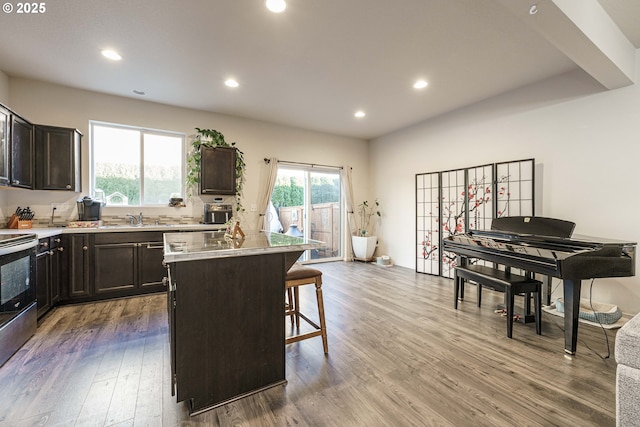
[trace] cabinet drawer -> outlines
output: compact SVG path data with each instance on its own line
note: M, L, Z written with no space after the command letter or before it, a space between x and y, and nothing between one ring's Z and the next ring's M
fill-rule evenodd
M49 238L49 243L50 249L54 249L59 247L61 244L61 240L62 242L61 236L53 236Z
M40 253L48 252L50 249L50 239L51 238L48 237L44 238L40 238L38 242L37 250L37 254L42 254Z
M133 243L156 242L163 242L163 233L158 231L150 231L146 232L142 231L140 232L114 232L96 233L94 239L95 245L104 244Z

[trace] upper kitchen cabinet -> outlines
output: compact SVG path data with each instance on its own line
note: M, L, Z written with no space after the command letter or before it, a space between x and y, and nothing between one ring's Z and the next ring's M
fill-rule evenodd
M42 190L60 190L81 192L81 144L82 134L77 129L40 125L36 125L35 150L35 162L36 168L35 189Z
M9 152L10 142L9 138L10 122L10 111L0 105L0 185L8 185L10 180L9 173L10 156Z
M10 156L11 160L10 165L10 185L16 187L34 189L34 164L33 160L34 148L34 125L25 119L13 113L11 115L11 131L10 135L11 143Z
M216 147L214 148L201 146L200 194L232 195L236 195L236 148L224 147Z

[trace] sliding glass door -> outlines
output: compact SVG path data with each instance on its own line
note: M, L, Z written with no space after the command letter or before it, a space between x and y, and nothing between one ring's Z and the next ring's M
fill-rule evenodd
M272 205L270 209L273 218L271 229L275 231L279 230L286 234L305 236L315 240L326 242L326 249L320 250L306 251L301 260L306 261L323 261L341 259L342 213L342 196L339 170L335 168L330 168L279 165L277 178L271 198Z

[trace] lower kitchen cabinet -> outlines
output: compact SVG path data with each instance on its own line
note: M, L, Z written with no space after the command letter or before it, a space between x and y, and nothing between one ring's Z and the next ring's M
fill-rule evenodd
M36 270L35 268L36 283L37 314L38 318L42 317L51 307L50 284L50 270L48 243L49 245L49 238L39 239L36 258Z
M79 233L77 234L66 234L62 235L62 246L64 249L60 258L61 266L61 299L64 301L83 300L87 300L93 296L90 278L91 280L92 240L93 235L88 233Z
M62 246L62 239L58 236L50 237L50 249L49 256L50 254L51 280L50 284L51 294L51 306L59 302L61 298L61 282L62 252L64 252L64 246Z
M57 236L39 239L36 260L36 285L37 313L38 319L48 312L52 306L56 304L60 299L60 253L65 249L60 245L61 239Z
M165 290L161 279L167 274L162 262L163 256L162 242L163 237L161 232L144 232L122 233L99 233L95 235L94 250L94 283L95 295L99 297L105 295L113 296L126 295L134 295Z
M51 276L59 278L58 285L52 285L50 301L52 305L58 300L63 303L87 302L112 298L125 297L157 292L164 292L166 288L163 279L168 273L163 263L163 231L128 231L126 232L70 233L59 236L58 242L51 241L50 245L58 244L61 248L50 255L49 267L52 271Z

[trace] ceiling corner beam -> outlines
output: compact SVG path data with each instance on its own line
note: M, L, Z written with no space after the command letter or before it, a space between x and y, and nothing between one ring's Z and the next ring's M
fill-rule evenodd
M613 89L634 84L636 49L616 25L597 0L498 0L523 20L586 72L608 89ZM529 11L534 4L538 11L533 15Z

